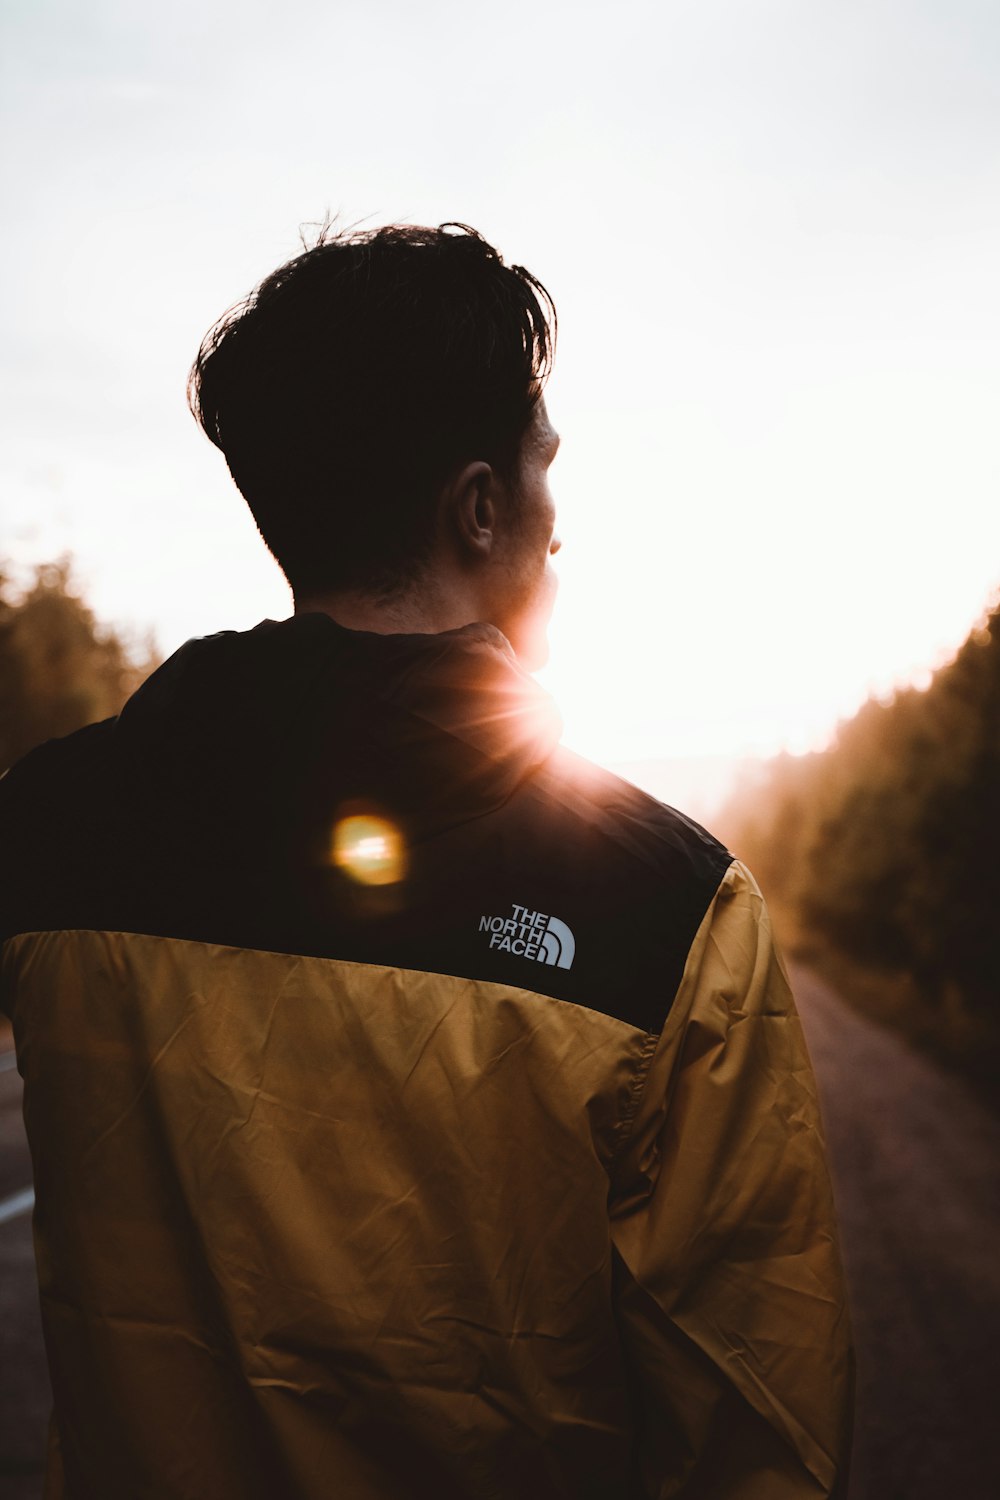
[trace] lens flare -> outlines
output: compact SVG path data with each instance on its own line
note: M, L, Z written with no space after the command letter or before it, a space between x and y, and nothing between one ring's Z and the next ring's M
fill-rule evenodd
M358 884L373 886L393 884L402 880L405 873L405 845L399 829L387 819L372 815L353 815L343 818L335 824L332 836L332 859L334 864Z

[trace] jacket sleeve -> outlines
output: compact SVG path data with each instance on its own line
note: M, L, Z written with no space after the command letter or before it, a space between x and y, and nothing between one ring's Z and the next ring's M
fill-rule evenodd
M854 1356L815 1082L784 965L774 945L768 912L753 877L741 861L730 865L698 930L664 1031L654 1044L615 1171L610 1203L616 1311L639 1429L635 1493L653 1500L799 1500L845 1495L853 1411Z

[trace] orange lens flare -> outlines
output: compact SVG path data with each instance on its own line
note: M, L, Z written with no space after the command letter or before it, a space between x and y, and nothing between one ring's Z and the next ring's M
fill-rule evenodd
M352 815L339 820L333 828L331 850L333 863L353 880L362 885L376 886L397 883L403 879L406 865L404 841L398 828L388 820L374 815Z

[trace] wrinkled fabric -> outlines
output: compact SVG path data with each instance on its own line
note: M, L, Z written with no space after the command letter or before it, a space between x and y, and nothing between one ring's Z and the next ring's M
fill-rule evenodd
M46 1495L202 1500L538 1496L775 1500L841 1494L849 1442L852 1364L845 1297L814 1082L784 970L754 878L734 861L700 926L662 1035L527 989L404 969L127 933L70 930L19 935L3 947L3 998L14 1024L36 1182L35 1238L43 1318L59 1423Z
M55 1410L48 1500L254 1500L779 1500L841 1494L846 1471L852 1359L813 1077L761 897L750 875L706 828L558 746L558 715L497 630L481 623L440 635L382 636L348 630L318 613L188 642L110 720L36 749L0 781L0 1003L13 1019L36 1186L35 1247ZM368 885L338 864L336 838L356 815L381 818L406 856L394 880Z
M652 1055L626 1145L617 1164L618 1194L611 1207L613 1243L621 1262L617 1294L624 1346L634 1368L645 1420L642 1459L645 1493L661 1497L715 1495L751 1500L845 1493L855 1365L815 1081L782 959L774 945L768 912L752 875L736 861L725 876L692 946L677 999Z

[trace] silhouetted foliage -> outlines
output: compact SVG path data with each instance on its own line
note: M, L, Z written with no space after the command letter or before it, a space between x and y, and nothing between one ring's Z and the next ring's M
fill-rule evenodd
M127 643L114 630L99 625L73 584L69 559L39 566L29 587L16 590L7 574L0 569L0 772L36 745L117 713L128 697L159 662L151 639L137 647Z
M1000 1034L1000 874L995 849L1000 829L1000 608L996 605L948 664L936 671L927 690L902 689L887 702L872 700L840 727L829 750L802 757L778 756L754 783L741 788L716 821L733 848L756 872L787 947L814 960L837 954L869 974L894 981L897 1010L908 995L922 1018L911 1026L901 1013L892 1018L938 1039Z

